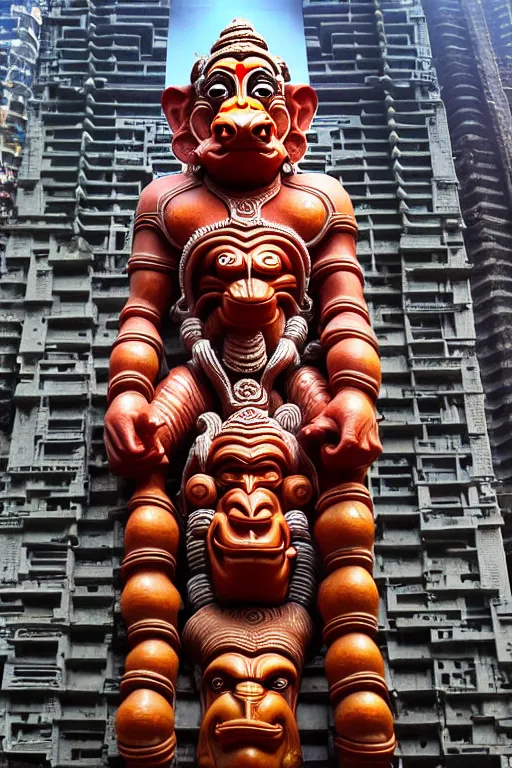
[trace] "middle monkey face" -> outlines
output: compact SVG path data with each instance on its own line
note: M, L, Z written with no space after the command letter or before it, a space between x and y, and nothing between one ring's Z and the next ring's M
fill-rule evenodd
M219 600L225 604L235 604L247 601L262 604L279 604L286 599L289 583L291 563L296 554L295 548L291 546L290 532L276 492L282 482L281 470L277 464L270 462L262 462L257 459L248 462L241 456L234 454L231 461L218 476L217 484L224 492L217 505L216 512L208 530L207 543L213 584Z
M207 531L206 541L211 577L215 593L223 605L234 605L246 602L271 605L280 604L286 600L291 572L291 566L297 552L291 544L291 534L281 506L280 496L287 459L286 448L261 439L248 446L247 440L233 435L231 441L221 437L213 442L210 458L211 483L215 485L217 501L214 514ZM195 475L187 482L187 491L191 496L204 485L204 475Z
M222 605L234 606L248 603L258 605L279 605L286 601L295 571L295 560L300 554L304 534L297 527L297 516L302 514L307 528L307 521L300 509L308 505L314 491L307 477L298 473L300 456L297 441L265 412L254 408L247 408L232 415L213 439L209 447L203 473L191 474L184 487L184 495L187 503L200 514L192 519L191 541L203 540L205 562L214 593ZM196 523L195 519L208 520L208 525Z

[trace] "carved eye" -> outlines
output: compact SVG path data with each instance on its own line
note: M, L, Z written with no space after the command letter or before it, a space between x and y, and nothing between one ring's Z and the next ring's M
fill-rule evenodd
M269 99L274 95L275 91L274 87L271 83L264 81L258 82L251 88L250 95L258 99Z
M272 681L270 688L277 691L282 691L286 689L289 685L289 680L283 677L278 677Z
M222 484L227 484L235 482L238 479L236 473L228 472L224 472L222 473L221 473L218 479Z
M219 254L216 258L216 267L217 273L221 278L232 279L233 277L233 270L242 270L244 266L244 258L243 254L235 252L231 252L227 251Z
M280 476L279 475L276 471L270 470L264 473L264 480L268 483L276 483L280 480Z
M224 689L225 685L225 680L221 677L214 677L210 683L212 690L218 692Z
M228 87L225 83L220 82L216 82L208 87L206 93L207 97L213 100L225 99L230 95L230 91Z
M223 267L228 266L235 265L237 262L237 257L233 254L224 254L218 257L218 264Z
M282 267L282 262L280 257L277 253L270 251L264 251L254 255L253 260L254 264L261 270L266 272L275 273L280 272Z
M271 253L267 253L262 255L261 261L263 265L270 267L280 266L280 261L279 257L275 254Z

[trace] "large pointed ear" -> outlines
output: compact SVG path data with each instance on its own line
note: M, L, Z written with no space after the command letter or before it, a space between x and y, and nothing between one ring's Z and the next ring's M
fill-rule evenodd
M318 103L318 98L315 90L311 87L307 85L285 85L285 92L286 105L291 118L291 128L284 142L289 158L292 163L298 162L305 154L307 147L307 143L305 133L309 128L315 115Z
M171 86L165 89L162 95L162 107L170 127L173 132L172 145L174 153L182 162L189 164L193 162L193 154L198 144L190 129L189 120L194 104L196 96L194 87L190 85L181 87Z

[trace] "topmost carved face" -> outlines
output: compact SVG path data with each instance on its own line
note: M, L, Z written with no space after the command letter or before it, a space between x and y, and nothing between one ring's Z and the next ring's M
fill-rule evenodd
M228 188L255 188L267 185L275 178L286 160L296 163L306 151L305 132L309 126L316 110L317 98L314 90L308 86L285 86L284 79L285 66L269 54L265 41L257 36L249 25L235 22L223 32L212 50L212 54L203 67L194 67L193 78L195 85L184 88L170 87L164 92L162 100L163 108L173 132L173 151L184 163L202 166L215 183ZM244 41L241 45L236 33L238 29Z
M254 56L241 61L231 58L222 59L214 64L207 73L202 91L209 106L207 122L211 114L215 115L209 126L204 125L208 132L207 137L200 143L195 153L198 161L214 181L235 184L240 174L240 166L249 170L253 182L260 186L270 182L277 174L287 157L287 151L282 140L289 130L290 119L284 103L282 88L270 66L264 59ZM198 105L197 109L204 109Z

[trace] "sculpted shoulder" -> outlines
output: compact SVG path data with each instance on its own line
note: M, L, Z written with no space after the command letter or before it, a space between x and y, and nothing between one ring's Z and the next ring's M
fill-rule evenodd
M353 207L349 195L338 180L325 174L315 173L305 173L303 174L298 174L293 177L295 183L301 186L315 188L328 197L332 205L336 212L343 213L347 215L354 215Z
M225 207L217 200L217 215L212 218L210 208L205 198L211 197L199 178L191 174L178 173L159 178L150 183L142 192L136 214L136 219L139 223L139 227L148 226L156 228L175 248L181 249L195 230L199 227L226 216Z
M328 229L335 213L353 218L354 214L350 198L339 182L335 179L323 174L311 173L299 174L283 179L283 186L277 216L284 216L283 222L297 231L308 244L318 241ZM273 208L270 202L269 209Z
M156 213L159 209L159 202L163 195L185 183L190 177L183 173L173 174L156 179L151 182L145 187L140 196L136 214Z

